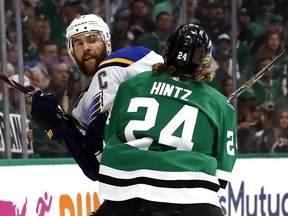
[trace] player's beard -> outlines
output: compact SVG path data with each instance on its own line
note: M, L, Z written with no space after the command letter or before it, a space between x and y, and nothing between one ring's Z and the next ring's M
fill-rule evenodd
M84 55L81 59L81 60L76 59L77 64L80 69L84 75L89 77L93 76L96 72L99 65L103 60L106 56L103 52L103 55L98 56L94 55ZM89 59L85 59L88 57L89 57Z

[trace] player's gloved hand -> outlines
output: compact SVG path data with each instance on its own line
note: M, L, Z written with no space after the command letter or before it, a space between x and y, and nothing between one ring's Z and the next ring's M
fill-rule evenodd
M38 126L45 130L48 130L56 126L60 123L60 119L57 115L56 111L58 107L58 99L52 94L42 94L42 90L38 90L34 95L32 99L31 112L31 116Z
M57 111L59 104L58 105L58 100L55 95L50 93L44 94L43 95L41 90L38 90L34 95L32 99L31 111L31 115L36 124L40 127L48 132L47 135L51 138L58 141L62 139L63 139L64 136L67 130L67 126L64 121L61 120L57 115Z
M103 151L103 136L105 125L107 119L107 115L103 113L100 113L89 125L83 140L82 143L83 147L87 150L92 152L96 155L97 155Z

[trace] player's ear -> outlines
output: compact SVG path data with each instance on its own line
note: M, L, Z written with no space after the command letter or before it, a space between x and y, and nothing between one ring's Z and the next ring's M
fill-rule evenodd
M108 56L112 51L111 43L106 43L106 50Z

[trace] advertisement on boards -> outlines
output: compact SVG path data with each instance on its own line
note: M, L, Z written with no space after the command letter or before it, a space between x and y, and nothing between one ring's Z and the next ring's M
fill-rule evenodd
M83 216L87 216L93 209L97 209L102 201L98 186L98 182L93 182L87 178L76 164L57 164L55 165L34 165L12 166L0 166L0 216ZM288 216L288 158L271 158L263 159L239 159L236 163L230 183L225 190L220 191L219 201L226 216Z
M226 216L288 216L288 173L287 169L288 165L288 158L257 158L253 159L237 159L230 183L225 190L220 190L220 203Z
M32 166L28 165L22 166L0 166L0 171L1 175L0 182L0 216L86 216L93 210L99 207L101 200L98 195L98 182L94 182L88 179L82 172L78 166L74 164L68 165L36 165Z

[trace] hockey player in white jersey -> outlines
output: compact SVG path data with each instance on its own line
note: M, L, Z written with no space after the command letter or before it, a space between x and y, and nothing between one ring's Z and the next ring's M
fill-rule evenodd
M141 72L151 69L152 64L163 61L162 57L149 49L142 47L132 47L121 49L111 54L110 32L108 25L99 16L92 14L88 14L75 19L68 27L66 33L68 51L75 64L84 75L88 77L93 77L90 85L81 95L77 104L72 113L77 120L88 126L85 136L75 125L68 121L61 119L57 116L56 110L58 106L57 98L52 94L43 95L41 91L37 91L32 99L31 112L32 116L36 123L45 130L50 132L49 135L56 140L62 140L64 139L73 157L87 177L94 181L98 179L99 163L95 155L103 150L103 132L108 112L114 100L115 95L121 82Z

